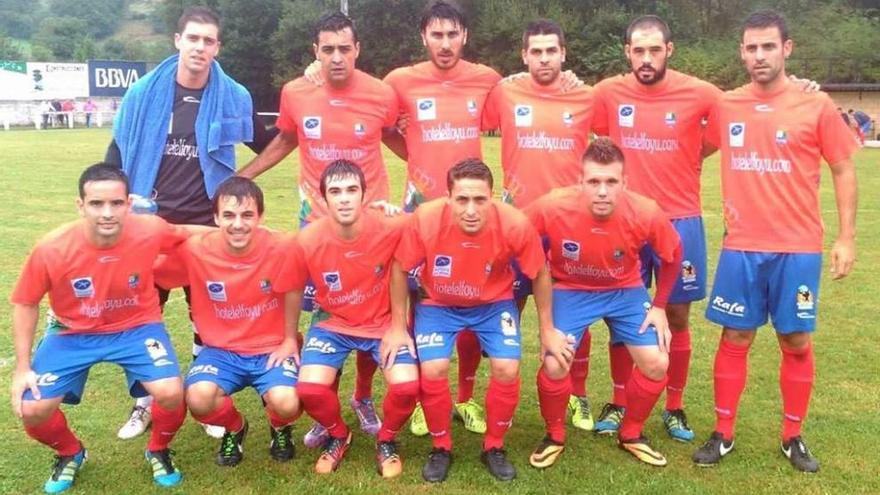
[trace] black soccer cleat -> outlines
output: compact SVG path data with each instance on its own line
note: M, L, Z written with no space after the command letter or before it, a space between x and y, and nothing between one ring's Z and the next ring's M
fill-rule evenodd
M506 453L503 449L497 448L482 451L481 460L491 474L499 481L510 481L516 477L516 470L506 457Z
M280 429L276 429L270 426L270 436L271 440L269 450L270 456L275 460L281 462L286 462L290 460L294 457L295 453L294 445L291 437L292 431L292 425L287 425Z
M452 455L450 451L439 448L434 448L430 453L426 462L422 470L422 476L425 481L436 483L444 481L447 477L452 461Z
M734 439L725 440L720 432L713 432L707 441L700 447L696 450L692 457L694 463L699 466L704 467L711 467L717 465L723 457L732 451L734 447Z
M792 437L788 442L782 443L781 448L782 452L790 461L793 466L800 471L810 473L816 473L819 469L819 462L811 453L800 436Z
M248 432L249 426L247 420L244 420L241 430L237 432L232 432L226 431L220 442L220 447L216 459L216 463L220 466L232 467L238 465L243 458L243 444Z

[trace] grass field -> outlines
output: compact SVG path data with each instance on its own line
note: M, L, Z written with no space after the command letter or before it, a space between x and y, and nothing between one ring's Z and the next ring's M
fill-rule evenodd
M274 463L267 454L268 432L257 395L247 390L236 399L252 426L243 463L235 469L222 469L212 463L218 441L208 438L190 418L173 444L185 481L174 493L470 493L477 492L556 493L880 493L880 364L875 316L880 305L880 196L880 151L866 149L856 156L862 195L859 216L858 260L854 273L843 281L822 280L820 330L816 333L817 383L804 437L823 465L818 475L797 474L779 452L778 434L781 410L777 377L779 352L770 328L762 328L751 355L751 375L740 410L736 450L717 469L696 469L689 459L696 446L669 441L656 414L646 425L646 433L671 461L665 470L643 466L616 448L613 440L573 431L566 451L556 466L543 472L529 468L526 456L543 435L535 388L537 343L534 310L528 309L524 318L523 396L508 441L508 453L520 472L517 480L507 485L494 482L479 463L480 438L455 425L455 460L449 481L436 487L423 483L419 473L431 442L403 432L400 436L406 471L400 479L384 483L375 472L371 440L357 433L353 449L337 473L320 479L312 471L317 454L298 445L296 460L288 464ZM0 181L0 211L5 212L0 241L0 297L6 301L30 246L46 231L74 217L75 181L83 167L101 159L110 136L109 130L85 130L0 132L0 148L5 176ZM114 435L131 408L120 369L102 364L93 369L82 406L64 408L72 426L89 449L90 459L71 493L154 492L142 455L145 439L121 442ZM38 493L49 472L51 453L28 438L7 404L0 404L0 433L7 443L0 451L0 493ZM686 401L691 423L701 443L713 426L711 367L719 331L702 317L705 303L699 303L692 318L693 362ZM294 159L287 160L258 180L266 193L268 226L291 230L296 209ZM707 161L704 173L704 199L711 271L717 259L721 225L717 157ZM595 326L590 391L595 413L610 394L605 328ZM184 366L189 364L190 333L182 293L177 291L167 309L166 320ZM0 332L0 389L7 398L13 363L10 306L3 303L0 318L6 331ZM826 245L833 239L837 223L830 178L826 170L822 184L823 212L829 234ZM404 165L389 156L388 165L396 201L402 193ZM499 163L499 139L485 139L485 155L490 165ZM487 381L485 362L478 378L478 394L482 397ZM303 417L294 428L299 439L311 421ZM344 397L350 393L352 373L347 373L341 389ZM253 154L243 147L238 155L244 164ZM343 407L349 424L356 421L350 409ZM377 378L377 396L383 390Z

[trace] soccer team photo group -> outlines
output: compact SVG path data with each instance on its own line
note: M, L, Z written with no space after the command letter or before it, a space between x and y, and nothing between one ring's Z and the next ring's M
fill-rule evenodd
M618 38L628 71L587 85L565 62L576 57L557 18L522 19L521 72L507 75L465 56L471 26L466 10L452 0L430 0L411 29L424 49L424 60L392 70L380 79L357 68L363 46L355 22L343 11L327 11L310 27L314 62L282 87L276 116L265 123L249 90L225 71L216 58L227 48L223 18L212 8L194 5L180 11L173 40L175 52L126 89L109 132L57 130L47 135L81 132L105 142L68 156L69 173L43 176L60 194L50 228L24 234L26 249L7 253L10 346L3 349L12 411L4 413L6 489L18 493L64 493L265 491L283 489L369 493L391 490L548 493L604 490L609 493L682 490L686 493L740 491L839 492L848 481L821 484L843 462L867 478L849 478L852 492L880 490L876 420L846 432L864 438L847 459L830 459L823 447L850 415L847 402L810 407L815 390L833 389L877 415L877 352L870 317L857 311L869 291L849 275L874 268L856 248L857 165L874 168L878 158L821 85L785 67L796 47L785 15L773 10L742 11L734 50L716 55L741 71L746 84L727 90L668 66L679 46L664 18L651 12L632 16ZM843 363L867 376L862 388L835 372ZM835 323L865 337L835 337L825 314ZM578 481L602 466L603 481ZM869 212L858 232L877 227ZM827 289L840 305L819 302Z

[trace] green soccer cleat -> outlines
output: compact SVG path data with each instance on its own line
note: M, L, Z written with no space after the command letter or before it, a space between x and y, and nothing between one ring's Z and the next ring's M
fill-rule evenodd
M662 413L662 417L665 429L670 437L675 440L682 442L689 442L694 439L695 435L693 431L689 426L686 415L681 408L676 410L667 410Z
M81 469L87 458L87 451L82 445L80 451L71 456L55 456L55 460L50 478L46 481L44 488L45 492L49 494L60 493L67 490L74 484L77 472Z
M421 403L418 403L413 412L410 419L410 430L413 435L418 436L426 436L429 432L424 413Z
M593 431L595 426L594 420L590 408L590 404L588 399L586 396L580 397L575 395L571 395L568 404L568 409L571 415L571 422L574 427L586 431Z
M454 416L463 421L466 430L480 434L485 434L487 427L484 409L472 398L465 402L454 404Z

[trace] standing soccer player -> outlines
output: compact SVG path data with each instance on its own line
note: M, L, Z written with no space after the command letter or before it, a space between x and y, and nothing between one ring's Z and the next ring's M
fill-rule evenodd
M294 455L290 424L299 416L300 407L295 388L298 368L298 329L295 321L285 321L285 306L299 307L301 294L285 295L277 291L283 258L281 236L261 228L264 209L263 193L251 180L234 176L219 185L214 198L215 221L220 230L192 237L177 249L176 255L167 260L168 270L157 266L157 278L161 285L166 285L163 278L171 277L172 285L186 285L191 287L194 320L205 346L192 364L185 381L187 405L194 418L202 423L224 428L216 461L220 466L236 466L243 459L243 444L248 431L248 422L236 408L230 396L248 386L253 386L263 400L270 425L270 456L277 461L289 461Z
M815 377L815 365L811 333L815 331L823 246L823 227L819 205L820 160L824 159L830 166L838 209L839 231L831 251L831 270L836 281L850 274L855 257L855 220L857 205L857 183L852 157L859 145L840 118L831 99L824 93L805 94L785 76L785 61L794 49L783 17L771 10L752 13L743 24L741 56L752 82L725 94L711 115L706 138L721 150L722 189L726 232L706 317L724 328L714 362L715 432L692 456L696 465L713 466L733 449L738 404L746 383L748 353L758 327L772 319L782 353L779 379L783 405L782 452L797 470L816 472L820 467L801 437L801 427L806 416Z
M87 168L80 177L77 204L81 219L58 228L38 242L28 258L11 297L16 364L11 387L12 408L22 420L29 436L57 452L51 476L44 486L46 493L59 493L71 487L86 458L86 449L69 427L59 407L61 403L77 404L81 401L88 373L92 366L101 362L112 362L124 368L130 394L135 397L153 395L153 427L145 455L155 482L162 487L180 484L182 477L174 465L168 446L185 419L186 411L178 361L162 320L157 291L153 283L153 264L160 253L172 250L186 239L187 229L174 226L157 217L127 216L130 205L127 176L114 165L100 163ZM31 350L39 314L39 303L46 293L57 324L42 339L31 362Z
M660 17L649 15L634 19L627 29L624 50L631 69L629 74L606 79L595 85L596 111L594 126L597 133L608 135L623 152L626 159L627 188L632 191L653 199L671 219L682 240L683 256L674 288L665 309L672 335L663 423L671 438L685 442L694 438L684 411L683 396L688 376L691 352L689 317L691 303L706 298L706 247L700 193L700 176L702 165L703 123L722 92L711 84L667 68L667 64L674 51L669 28ZM613 390L613 400L605 405L595 424L596 433L616 434L627 403L625 388L633 368L633 362L625 346L611 344L609 350ZM661 260L649 245L641 253L641 269L645 285L651 287L652 278L657 279Z
M565 435L564 419L571 388L568 361L559 358L559 349L582 338L584 327L602 319L609 325L612 343L625 346L637 365L625 387L629 406L624 414L617 444L643 462L657 466L666 466L666 458L654 449L642 434L642 427L667 382L668 348L670 337L665 308L676 278L681 257L681 247L678 235L665 214L654 201L629 191L624 180L625 159L621 150L608 138L600 138L590 145L584 156L581 185L556 190L544 196L527 208L526 213L540 234L546 237L553 281L553 320L559 331L541 335L543 361L537 377L540 407L547 429L547 435L529 458L533 467L546 468L553 464L564 449ZM651 302L640 276L640 251L645 244L650 245L660 260L657 291Z
M530 76L497 85L490 94L483 115L484 128L501 128L502 165L504 172L504 186L503 199L519 208L525 208L535 200L555 188L577 184L582 174L581 158L588 145L593 116L593 91L587 85L565 90L561 80L562 68L566 55L566 45L563 31L557 23L549 20L539 20L529 24L523 33L521 54ZM576 360L572 366L573 378L574 387L569 402L572 423L575 427L586 430L593 430L593 421L586 393L586 378L590 333L585 330ZM528 279L518 272L514 290L518 307L521 313L532 289Z
M415 347L405 328L406 307L392 308L389 291L396 289L406 291L406 280L404 274L392 273L391 263L406 221L404 217L386 218L380 213L366 210L363 204L367 182L359 166L347 160L337 160L325 168L320 178L320 192L325 201L328 214L301 231L287 254L288 261L280 278L281 289L301 293L308 279L315 280L318 309L305 339L298 389L305 410L330 433L314 469L321 475L336 471L352 442L352 433L341 417L338 395L333 387L338 371L351 351L367 352L383 370L388 387L383 404L384 420L377 435L376 460L379 473L386 478L396 477L402 473L402 464L395 441L396 434L410 416L418 398L418 367L415 360ZM293 306L292 310L298 319L299 307Z
M408 115L408 125L404 133L407 153L407 179L404 200L404 209L411 212L420 204L446 195L446 174L453 165L467 158L481 158L481 119L488 94L502 77L492 68L461 59L468 39L467 18L459 5L451 1L433 0L425 7L420 20L420 32L429 60L394 70L383 79L395 90L402 114ZM481 358L481 350L475 333L466 330L460 334L456 344L458 356L458 384L454 412L463 422L467 430L482 434L486 431L485 412L473 398L476 374ZM412 416L411 432L421 437L429 431L420 405Z
M113 137L104 161L121 167L131 179L132 192L144 198L147 208L170 223L214 226L212 199L219 184L234 174L236 165L234 143L244 142L258 154L274 136L260 122L247 90L223 72L215 58L220 51L222 34L221 21L216 13L205 7L191 7L186 9L178 20L174 43L179 53L165 60L127 91L114 123ZM137 400L127 422L119 429L118 436L124 440L142 434L151 422L150 396ZM198 328L193 324L193 357L202 349ZM169 291L159 288L159 300L162 307L168 301ZM218 429L205 427L209 435L219 438L224 433ZM187 306L190 300L189 287L184 287ZM223 130L219 133L209 132L215 127ZM144 205L136 203L136 210Z
M522 272L535 281L536 304L542 332L552 330L550 314L550 279L539 237L524 215L513 207L492 200L492 173L481 160L463 160L450 169L447 176L448 197L425 203L416 210L396 252L397 268L408 271L417 268L423 297L415 303L414 330L421 368L421 398L432 439L433 449L421 473L426 481L439 482L446 478L452 460L451 415L452 405L448 380L449 359L456 337L465 328L473 329L490 360L490 379L486 399L487 426L481 459L493 476L502 481L512 480L517 473L503 450L504 439L519 400L521 341L519 313L513 300L514 273L511 263L517 261ZM405 295L394 293L397 299L405 299Z

